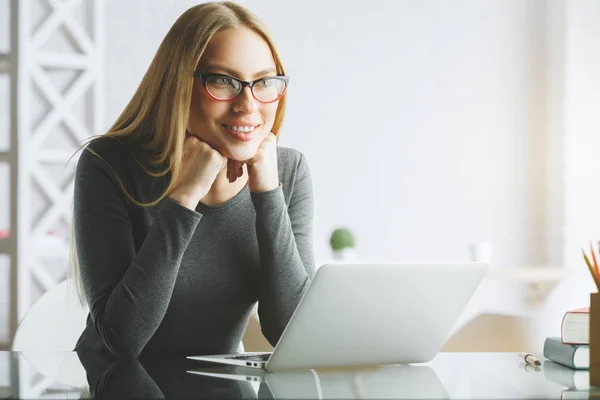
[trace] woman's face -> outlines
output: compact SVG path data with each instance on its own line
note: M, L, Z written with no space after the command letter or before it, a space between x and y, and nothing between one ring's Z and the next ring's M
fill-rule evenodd
M251 159L256 153L259 146L270 132L274 122L278 101L271 103L262 103L255 99L249 87L245 87L237 97L228 101L215 100L206 90L202 79L196 78L194 83L191 101L188 131L207 143L225 157L233 160L244 161ZM196 71L202 73L215 73L227 75L245 81L253 81L257 79L277 75L273 56L267 42L255 32L246 28L220 30L209 42Z

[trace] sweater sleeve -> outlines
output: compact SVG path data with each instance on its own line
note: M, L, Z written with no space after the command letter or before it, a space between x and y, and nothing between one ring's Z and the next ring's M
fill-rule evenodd
M256 212L256 230L261 266L259 305L258 310L263 334L271 345L275 346L308 286L315 272L314 252L312 239L313 219L313 202L312 183L308 165L303 155L301 155L295 171L295 179L290 180L293 186L289 205L286 205L282 185L271 191L251 194Z
M81 277L95 330L111 352L118 356L138 357L161 323L169 304L183 255L201 218L200 214L186 208L167 198L158 204L155 219L137 253L135 249L128 200L113 168L97 156L84 149L78 164L75 178L74 211L75 241Z

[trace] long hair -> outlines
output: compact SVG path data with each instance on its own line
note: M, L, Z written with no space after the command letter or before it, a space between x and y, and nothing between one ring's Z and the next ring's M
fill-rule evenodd
M183 146L189 117L189 111L194 80L194 72L211 38L218 32L225 29L245 27L257 32L270 47L278 74L286 74L273 42L265 27L254 14L239 4L226 1L200 4L185 11L175 22L161 43L151 63L134 95L119 117L104 136L113 138L130 137L141 147L137 150L141 152L151 165L167 167L152 171L141 163L142 168L151 176L163 176L170 172L171 180L165 191L156 199L148 203L142 203L132 197L121 183L121 188L132 203L141 206L153 206L171 193L182 169ZM71 243L70 268L71 276L77 285L77 289L82 305L86 303L77 257L74 234ZM272 131L277 136L284 119L286 99L286 94L279 100ZM99 157L89 147L85 149Z

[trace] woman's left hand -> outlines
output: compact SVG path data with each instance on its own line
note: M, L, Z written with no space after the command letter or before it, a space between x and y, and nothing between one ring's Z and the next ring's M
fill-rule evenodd
M277 160L277 138L273 133L269 133L259 147L255 156L245 162L247 166L250 192L264 192L276 189L279 185L279 178ZM230 177L230 181L234 181L240 174L233 173ZM231 165L233 171L237 171L237 166ZM230 164L242 163L230 160Z

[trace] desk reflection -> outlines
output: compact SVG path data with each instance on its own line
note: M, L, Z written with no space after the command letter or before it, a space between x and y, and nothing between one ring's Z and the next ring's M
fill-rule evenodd
M566 368L566 377L551 377L546 364L541 368L533 368L520 362L516 353L439 353L431 363L423 365L385 366L367 369L323 370L276 373L270 374L256 369L228 367L181 358L163 358L117 359L111 354L63 352L0 352L0 398L52 398L56 399L97 398L258 398L447 398L474 399L554 399L563 397L598 398L595 391L588 390L573 382L572 371Z
M98 399L131 398L156 399L166 399L205 398L218 399L227 398L252 399L256 398L256 393L250 383L240 381L216 379L209 377L194 377L185 372L193 365L197 367L198 363L180 357L176 358L161 357L133 359L129 358L116 358L108 353L88 352L78 352L77 354L86 372L91 398Z
M201 378L211 377L225 381L233 381L244 382L252 381L261 383L258 393L258 398L288 399L293 398L313 398L317 399L334 398L364 398L379 399L392 398L396 399L403 398L417 399L422 398L432 399L437 398L446 399L450 397L434 370L427 366L400 365L358 369L317 370L290 371L269 373L242 367L193 368L188 371L191 375Z

